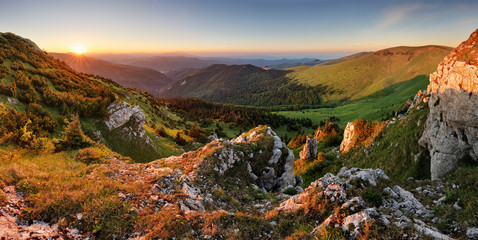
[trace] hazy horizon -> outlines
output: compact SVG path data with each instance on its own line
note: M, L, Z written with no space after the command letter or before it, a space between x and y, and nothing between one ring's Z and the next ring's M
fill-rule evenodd
M371 0L361 1L345 0L341 1L319 0L268 0L222 1L206 0L150 1L146 0L132 1L120 0L116 1L94 0L79 1L51 0L42 1L26 0L2 2L2 8L8 10L0 16L1 31L14 33L32 40L41 48L49 52L83 52L90 54L118 53L123 54L149 54L154 55L179 52L197 56L212 57L267 58L309 58L328 59L337 58L360 52L374 51L395 46L410 46L439 45L455 47L473 31L478 25L476 13L478 2L466 0L452 1L375 1Z

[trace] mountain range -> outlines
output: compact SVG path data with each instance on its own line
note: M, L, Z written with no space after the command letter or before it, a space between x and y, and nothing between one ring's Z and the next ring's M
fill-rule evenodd
M106 77L111 79L125 87L136 88L144 91L148 91L153 94L157 91L172 82L166 75L154 69L122 64L117 64L79 54L69 53L66 54L62 53L49 53L54 57L64 62L77 71Z

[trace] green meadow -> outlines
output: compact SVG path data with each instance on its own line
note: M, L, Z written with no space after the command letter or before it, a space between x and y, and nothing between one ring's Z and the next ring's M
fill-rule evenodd
M426 89L428 82L428 77L424 75L420 75L408 81L397 83L363 98L356 100L351 100L346 102L342 105L335 107L325 108L307 109L296 111L280 111L275 113L292 118L301 118L306 117L311 119L316 124L333 116L334 116L340 119L338 123L342 129L345 128L346 124L356 119L363 119L371 121L376 121L388 116L394 111L400 109L405 103L407 99L411 98L420 90Z

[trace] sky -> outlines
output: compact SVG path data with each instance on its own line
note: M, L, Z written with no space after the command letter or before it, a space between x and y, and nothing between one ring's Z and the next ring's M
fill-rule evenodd
M0 0L0 32L11 32L36 42L39 47L50 52L71 52L82 48L89 53L158 53L178 52L208 56L251 56L332 58L363 51L373 51L389 47L400 46L442 45L454 47L466 39L478 26L478 0L419 1L367 0Z

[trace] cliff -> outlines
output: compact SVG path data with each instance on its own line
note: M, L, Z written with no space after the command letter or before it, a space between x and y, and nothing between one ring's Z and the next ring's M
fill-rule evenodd
M447 56L439 65L436 71L430 75L430 83L427 91L431 94L429 103L430 111L426 123L424 132L419 142L430 150L431 162L431 175L433 180L444 176L457 168L459 160L465 157L470 157L476 161L478 158L478 111L478 98L477 94L478 86L478 29L467 40L462 43Z

